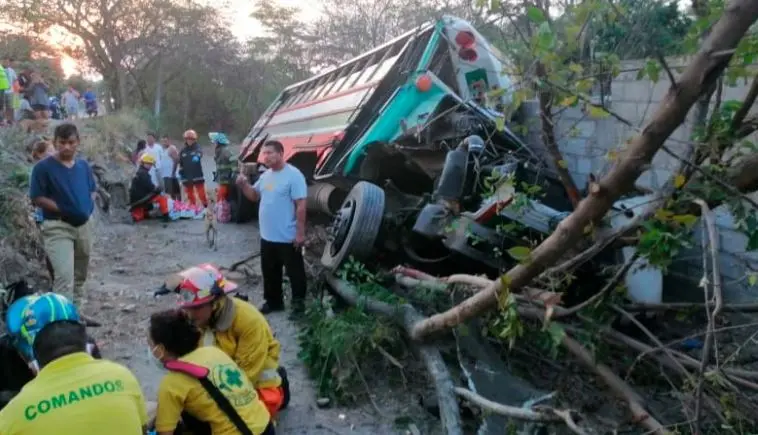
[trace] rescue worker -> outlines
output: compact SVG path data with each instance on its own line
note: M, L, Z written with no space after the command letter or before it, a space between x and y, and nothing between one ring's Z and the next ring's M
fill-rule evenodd
M198 199L204 208L208 206L204 182L204 175L202 165L203 152L197 141L197 133L193 130L187 130L183 136L185 141L184 146L179 155L179 176L184 186L185 192L187 196L187 200L191 205L196 206Z
M111 361L96 359L87 353L87 335L76 308L69 300L59 294L47 293L33 297L8 316L11 322L8 326L12 335L18 339L18 343L40 368L36 377L25 384L23 388L0 412L0 434L8 435L80 434L98 432L106 432L111 435L131 435L145 432L147 424L146 404L138 381L128 369Z
M159 385L157 410L154 428L159 435L168 435L182 433L224 435L248 434L253 435L274 435L274 428L268 410L259 398L253 386L240 367L222 350L214 346L199 346L202 333L187 314L180 310L169 310L153 314L150 319L148 342L151 354L169 373L164 376Z
M12 90L12 84L10 80L4 67L0 66L0 125L3 125L5 120L10 124L12 120L5 119L5 115L7 107L7 102L5 97L6 91Z
M230 142L225 134L212 132L208 134L212 143L215 147L215 153L214 158L216 166L216 171L214 174L214 181L218 184L216 201L219 203L228 200L228 197L233 174L236 165L229 147Z
M134 222L138 222L147 218L148 212L157 206L163 219L169 221L169 213L168 196L163 194L161 188L153 183L151 173L153 167L155 163L155 159L153 155L149 153L142 153L139 162L139 166L130 186L129 192L130 212Z
M289 401L289 388L286 372L279 364L280 346L264 316L252 305L237 297L229 297L230 293L235 292L237 285L225 279L218 269L209 264L203 264L183 271L168 280L162 292L177 292L180 297L180 306L203 332L202 343L207 346L217 346L227 354L245 373L256 389L259 396L268 409L273 420L278 412L286 407Z

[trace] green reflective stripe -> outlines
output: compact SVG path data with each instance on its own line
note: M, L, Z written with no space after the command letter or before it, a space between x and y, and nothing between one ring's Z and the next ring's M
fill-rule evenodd
M10 84L4 67L0 66L0 90L5 90L10 88Z

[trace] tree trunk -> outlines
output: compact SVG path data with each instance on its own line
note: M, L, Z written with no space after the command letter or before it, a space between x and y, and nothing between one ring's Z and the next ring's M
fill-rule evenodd
M538 91L542 136L544 144L553 161L557 174L575 210L581 199L580 193L567 168L567 164L560 150L556 138L552 112L553 92L543 83ZM537 76L542 79L546 78L547 74L544 64L537 62Z
M497 305L498 298L505 286L507 291L516 291L528 284L531 280L556 262L563 254L582 239L586 227L604 216L618 197L632 189L636 180L648 166L664 142L685 119L689 111L698 98L714 84L726 68L735 48L751 25L758 17L758 0L736 0L727 4L723 17L715 24L700 50L682 74L676 87L671 87L653 117L640 134L633 139L623 157L599 183L591 185L589 194L572 214L561 222L553 233L533 251L528 261L513 268L491 286L444 313L437 314L415 324L411 336L417 340L432 332L457 325Z

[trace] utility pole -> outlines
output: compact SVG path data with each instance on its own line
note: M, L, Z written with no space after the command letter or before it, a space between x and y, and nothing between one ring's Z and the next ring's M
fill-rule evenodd
M163 82L162 78L163 68L163 54L161 51L159 54L156 90L154 106L154 117L156 121L156 130L160 130L161 124L161 107Z

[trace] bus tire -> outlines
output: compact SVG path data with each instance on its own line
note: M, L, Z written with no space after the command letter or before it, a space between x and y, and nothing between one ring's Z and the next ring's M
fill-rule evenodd
M232 184L230 187L229 197L231 221L239 224L249 222L257 217L258 207L258 203L249 201L243 194L241 190L236 185Z
M325 247L321 260L322 265L330 270L337 270L343 262L351 257L359 261L364 260L370 256L372 252L381 227L385 206L385 195L383 189L367 181L359 181L351 190L335 214L329 230L330 234L329 240Z

